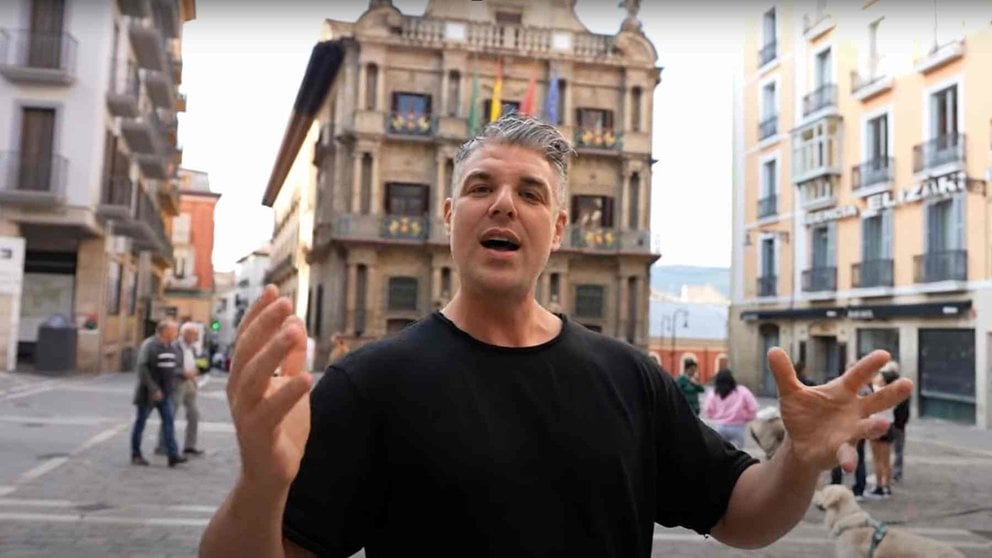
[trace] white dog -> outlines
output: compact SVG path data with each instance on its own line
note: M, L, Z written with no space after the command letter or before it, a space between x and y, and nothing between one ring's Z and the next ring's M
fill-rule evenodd
M873 519L856 503L853 493L846 487L839 485L829 485L814 493L813 504L826 511L825 524L830 531L830 535L836 538L836 558L964 558L964 555L950 545L920 536L909 531L889 527L883 523Z
M771 459L783 441L786 432L780 414L778 407L766 407L758 411L754 420L749 423L748 428L750 435L761 449L765 452L767 459Z

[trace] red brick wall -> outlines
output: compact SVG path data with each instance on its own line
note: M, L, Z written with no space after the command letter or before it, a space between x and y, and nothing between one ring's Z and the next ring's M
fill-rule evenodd
M682 367L682 359L684 355L692 355L697 363L701 381L705 383L711 380L719 369L717 365L729 366L729 360L728 351L725 343L708 343L704 345L687 344L677 343L673 352L670 345L664 347L652 346L650 352L674 378L680 375ZM721 355L725 357L723 363L716 362Z
M212 258L214 239L214 210L218 198L211 196L185 195L181 196L180 212L190 214L190 239L195 251L194 272L198 277L197 290L209 292L213 290L213 274Z

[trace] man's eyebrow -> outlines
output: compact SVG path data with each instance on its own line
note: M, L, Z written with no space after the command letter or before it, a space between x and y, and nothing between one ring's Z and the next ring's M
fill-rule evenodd
M474 170L466 175L463 182L466 183L471 179L490 180L492 179L492 175L485 171L479 170Z

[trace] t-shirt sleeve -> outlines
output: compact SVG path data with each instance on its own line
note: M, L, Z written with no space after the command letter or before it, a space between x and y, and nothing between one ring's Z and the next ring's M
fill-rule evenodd
M655 413L657 469L656 500L656 522L667 527L681 526L692 529L701 534L707 534L726 512L733 489L741 473L757 461L745 452L738 450L695 416L679 393L670 378L658 375L655 385Z
M299 471L291 487L283 516L283 535L294 543L320 556L351 556L365 545L372 531L375 517L383 500L384 484L376 455L378 445L374 414L346 372L330 367L311 394L311 429Z

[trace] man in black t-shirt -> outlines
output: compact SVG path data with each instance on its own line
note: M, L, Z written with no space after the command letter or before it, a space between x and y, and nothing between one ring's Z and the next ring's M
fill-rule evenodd
M242 456L242 474L204 533L200 556L347 556L364 547L369 557L416 556L650 556L655 524L684 526L733 546L752 548L769 544L789 531L807 510L819 473L839 462L849 471L855 462L851 440L881 435L889 425L867 416L904 398L912 384L905 379L862 399L855 392L889 357L883 352L872 353L841 378L819 387L801 385L785 353L776 348L767 355L780 392L781 416L789 434L772 460L761 464L729 445L694 416L674 382L643 354L623 342L598 335L538 305L534 288L551 252L559 248L567 220L564 202L569 145L552 126L515 114L495 121L461 149L455 160L452 197L444 202L444 216L460 288L448 305L394 336L360 348L331 366L309 398L310 376L305 372L306 332L290 303L269 286L243 319L227 390Z

